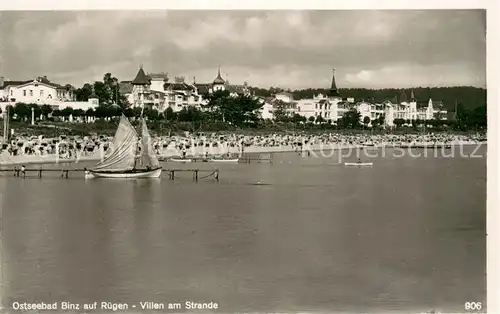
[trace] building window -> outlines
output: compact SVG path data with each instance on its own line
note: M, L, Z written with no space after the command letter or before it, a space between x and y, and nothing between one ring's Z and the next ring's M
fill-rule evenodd
M40 96L43 96L44 94L44 90L40 90Z
M23 90L23 96L26 96L26 90Z
M10 93L11 96L13 96L13 90L11 90Z
M318 107L318 104L315 104L315 109L319 108Z
M33 96L33 90L29 90L29 96Z

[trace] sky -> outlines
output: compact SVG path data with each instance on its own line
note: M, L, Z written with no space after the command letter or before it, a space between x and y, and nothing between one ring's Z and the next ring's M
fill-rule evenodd
M141 64L147 73L167 72L172 81L176 76L184 76L188 82L207 83L214 81L220 64L222 76L233 84L244 84L266 88L273 86L292 89L329 87L334 67L338 88L399 88L425 86L452 86L465 85L486 87L486 14L484 10L442 10L288 11L182 11L151 10L147 11L0 11L0 76L13 80L28 80L38 76L46 76L55 83L81 86L85 83L102 79L104 73L110 72L120 80L133 80Z

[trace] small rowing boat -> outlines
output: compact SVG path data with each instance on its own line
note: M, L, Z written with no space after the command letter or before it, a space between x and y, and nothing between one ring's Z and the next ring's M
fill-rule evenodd
M367 162L363 163L344 163L345 166L373 166L373 163L371 162Z
M222 163L237 163L239 162L239 158L235 158L233 159L210 159L209 162Z
M185 163L189 163L192 162L192 159L176 158L170 158L170 161L175 162Z

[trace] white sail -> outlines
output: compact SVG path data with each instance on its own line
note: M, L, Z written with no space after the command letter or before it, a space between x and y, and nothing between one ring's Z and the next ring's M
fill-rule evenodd
M152 140L145 121L143 117L142 121L141 148L141 166L149 166L153 168L156 168L160 166L158 159L153 146Z
M110 147L111 151L102 161L97 164L94 170L107 171L125 171L132 170L134 167L136 156L138 140L138 136L137 133L126 117L122 115L121 119L111 145Z

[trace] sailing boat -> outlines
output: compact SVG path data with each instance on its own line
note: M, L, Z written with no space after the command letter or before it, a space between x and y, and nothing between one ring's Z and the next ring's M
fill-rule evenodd
M151 138L144 118L142 118L142 130L140 139L134 128L126 117L122 115L116 132L112 142L112 150L101 162L97 163L94 169L87 170L85 174L85 178L158 178L161 174L162 169L159 162L151 142Z

